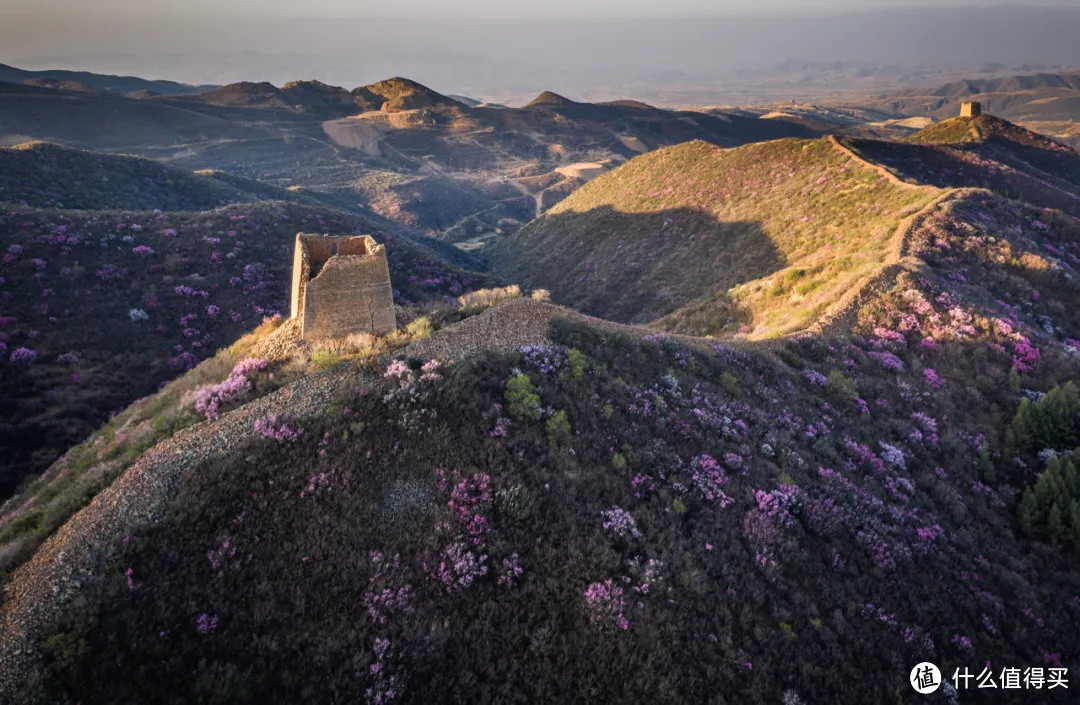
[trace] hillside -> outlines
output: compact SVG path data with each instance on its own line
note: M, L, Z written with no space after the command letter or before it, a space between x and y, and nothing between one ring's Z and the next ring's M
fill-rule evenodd
M844 308L846 297L900 265L911 266L910 237L934 208L967 200L970 189L984 189L1001 196L1080 216L1080 154L1064 145L995 117L985 115L976 119L960 118L933 125L899 142L856 138L766 142L723 151L699 142L648 153L593 181L500 244L491 257L493 270L508 281L550 289L556 301L614 320L654 325L659 329L698 335L727 333L761 339L802 330Z
M507 280L550 289L555 300L602 317L643 324L696 305L690 320L670 319L672 329L701 335L740 331L758 338L804 329L858 280L879 267L902 222L941 195L937 189L908 187L858 163L833 141L781 140L724 150L700 141L647 153L589 183L510 238L492 256L493 270Z
M384 217L475 251L512 232L586 182L591 175L651 149L700 138L726 147L763 139L816 136L821 132L808 126L731 112L709 113L655 109L631 100L594 104L563 100L529 108L471 107L405 78L392 78L352 90L311 81L292 82L280 87L267 83L237 83L192 95L164 95L139 99L111 93L0 83L0 145L42 140L78 148L146 157L191 171L216 170L284 189L303 188L315 199L321 193L340 208L375 204Z
M189 368L267 316L286 312L295 232L372 233L391 244L390 263L398 304L407 305L459 294L488 278L463 272L424 245L423 240L375 217L367 218L322 206L278 201L250 203L274 195L305 200L303 195L229 176L192 173L137 158L108 156L40 144L0 151L0 196L10 200L0 210L0 458L0 497L7 497L26 476L44 470L60 453L83 438L113 413ZM63 202L65 209L40 207Z
M951 81L942 85L924 88L911 88L858 98L845 98L832 101L835 105L858 110L873 110L891 118L928 117L944 122L957 114L962 101L973 100L981 102L985 111L1025 127L1075 144L1077 124L1080 116L1080 72L1068 72L1027 74Z
M31 206L75 209L160 210L203 210L234 203L286 197L287 191L244 179L216 178L211 174L196 174L145 159L77 150L46 143L34 142L12 147L0 147L0 201L23 203Z
M132 458L114 481L11 578L0 622L0 666L10 677L3 694L21 701L148 702L363 699L367 702L548 701L583 691L603 702L896 702L913 663L928 658L949 672L974 660L1076 668L1078 611L1064 596L1080 590L1080 580L1060 554L1075 545L1034 506L1020 513L1019 498L1040 474L1062 466L1054 454L1080 444L1075 390L1042 395L1080 373L1076 220L973 190L928 215L909 243L926 267L871 290L850 325L830 335L732 347L701 339L678 339L599 321L539 301L515 300L410 343L407 339L320 373L290 350L290 325L269 324L165 390L129 409L54 467L50 480L5 509L8 527L26 523L54 483L95 473L103 447L141 448L140 434L191 416L189 391L225 378L239 361L254 357L247 396ZM1001 691L994 702L1028 702L1025 694Z
M570 107L578 103L551 91L544 91L526 105L525 108L537 108Z
M1004 196L1063 210L1080 216L1080 153L1066 145L993 116L983 115L976 118L953 118L914 133L900 142L891 142L853 139L845 141L862 156L886 166L894 173L909 182L942 186L971 186L989 189Z
M411 80L395 77L351 90L313 80L288 82L279 88L270 83L241 82L227 85L194 95L184 95L178 100L186 102L200 102L222 106L299 111L327 118L348 116L364 111L377 111L390 112L439 107L443 108L462 107L459 103Z

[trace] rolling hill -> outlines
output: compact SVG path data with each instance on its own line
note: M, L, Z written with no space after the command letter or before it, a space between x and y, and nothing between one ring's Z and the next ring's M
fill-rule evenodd
M789 332L811 325L829 304L879 265L903 221L939 197L937 189L908 187L859 164L832 141L783 140L723 150L701 141L646 153L589 183L500 245L492 259L494 271L508 280L550 289L555 300L596 315L621 321L647 323L708 300L708 305L695 310L694 321L677 324L675 329L699 334L744 331L755 338Z
M55 457L136 398L149 393L231 341L265 317L286 312L293 242L296 232L370 233L391 244L391 269L398 304L411 305L459 294L489 279L458 268L468 257L450 247L449 260L437 253L447 248L380 218L332 208L305 194L222 174L193 173L141 158L98 154L40 143L0 151L0 406L0 495L9 496L24 477L45 470Z
M386 218L476 250L521 226L586 182L589 177L650 149L698 138L730 147L762 139L819 134L812 127L737 113L660 110L631 100L596 104L546 99L526 109L469 106L405 78L393 78L350 90L313 81L295 81L280 87L267 83L236 83L195 94L136 97L107 93L0 82L0 145L42 140L77 148L147 157L193 171L213 169L283 188L299 187L330 196L336 205L374 204Z
M1080 114L1080 71L1067 71L959 80L929 88L892 91L872 96L834 100L832 104L862 110L872 110L890 118L930 117L936 120L947 120L956 114L962 101L974 100L982 103L985 111L1035 131L1074 143L1080 133L1077 125Z
M212 172L194 173L145 159L78 150L40 142L32 142L13 147L0 147L0 201L23 203L35 207L106 210L203 210L234 203L272 199L285 200L300 199L301 195L255 181L229 177Z
M903 266L912 266L911 237L938 208L951 209L970 198L973 188L1080 215L1080 190L1075 180L1080 157L1071 149L991 116L942 122L900 142L851 138L766 142L724 151L699 141L645 154L592 181L500 245L492 257L493 271L510 281L550 289L555 300L599 316L632 323L653 323L660 329L699 335L736 333L756 339L802 331L843 309L852 293Z
M1050 488L1077 438L1076 389L1054 387L1080 374L1077 221L979 191L951 209L937 208L911 244L927 267L871 290L848 325L823 335L733 346L608 323L539 301L513 300L421 338L402 337L378 351L321 371L295 342L295 325L269 323L155 395L131 407L56 464L45 479L5 506L3 540L19 545L54 504L105 471L114 479L12 575L0 613L2 694L23 702L163 702L349 698L373 702L546 701L588 689L590 699L625 701L819 702L838 697L866 703L894 703L914 662L930 658L946 671L978 659L1074 668L1077 608L1060 596L1080 590L1080 578L1061 558L1080 516L1062 516ZM204 422L190 408L195 391L225 378L243 364L250 390ZM1006 691L996 701L1026 702Z
M946 186L975 186L988 189L1006 197L1018 199L1080 215L1080 154L1068 146L994 116L983 115L973 119L955 118L940 122L896 142L850 139L845 142L861 155L886 166L895 174L909 182Z

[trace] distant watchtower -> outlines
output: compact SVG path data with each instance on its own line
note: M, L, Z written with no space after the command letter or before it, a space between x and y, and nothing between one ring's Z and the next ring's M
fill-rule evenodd
M351 333L363 332L383 336L397 327L385 247L369 236L332 236L298 233L296 237L291 296L291 316L300 322L302 340L342 337Z
M967 101L962 102L960 116L963 117L979 117L982 113L982 107L980 102L974 101Z

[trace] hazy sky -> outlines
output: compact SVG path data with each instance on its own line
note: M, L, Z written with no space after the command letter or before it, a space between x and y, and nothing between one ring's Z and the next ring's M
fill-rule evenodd
M927 66L981 67L990 64L1080 67L1080 0L1053 0L1006 4L997 0L0 0L0 62L30 69L65 68L203 83L268 80L274 83L313 78L350 88L394 75L408 76L446 92L467 92L497 101L550 88L582 96L601 86L605 95L633 96L650 86L703 86L739 74L747 82L745 71L788 62L835 62L914 67L909 80L920 82ZM803 79L785 67L793 83Z
M951 6L978 6L987 7L1014 4L1048 7L1076 7L1076 0L1031 0L1021 3L1006 3L999 0L594 0L227 0L127 0L0 0L0 12L31 16L53 15L58 12L82 16L115 13L182 15L187 17L247 14L262 16L419 16L460 17L468 16L501 17L599 16L604 17L737 14L798 11L807 12L912 8L939 8Z

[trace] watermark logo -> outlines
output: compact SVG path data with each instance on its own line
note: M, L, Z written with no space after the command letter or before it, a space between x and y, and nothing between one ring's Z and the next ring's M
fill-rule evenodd
M940 671L937 666L929 662L923 662L916 665L912 670L910 676L910 681L915 691L921 694L929 694L938 690L942 682Z

